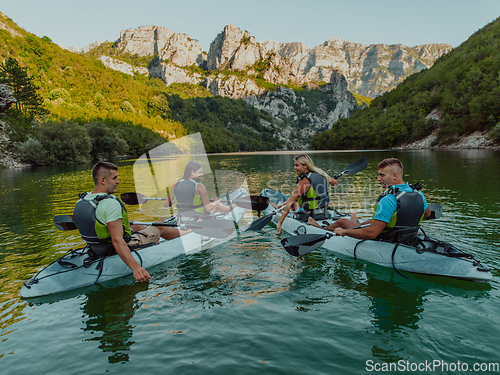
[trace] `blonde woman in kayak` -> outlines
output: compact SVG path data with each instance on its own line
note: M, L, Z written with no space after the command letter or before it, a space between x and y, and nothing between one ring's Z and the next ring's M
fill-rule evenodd
M328 185L334 186L338 184L338 181L329 176L326 172L315 166L309 155L305 154L299 154L294 159L294 169L298 176L295 189L290 197L286 202L279 206L273 205L276 210L284 206L285 207L277 225L277 234L281 234L281 226L289 211L293 208L297 213L297 219L307 223L310 216L316 220L321 220L327 218L327 211L329 200Z

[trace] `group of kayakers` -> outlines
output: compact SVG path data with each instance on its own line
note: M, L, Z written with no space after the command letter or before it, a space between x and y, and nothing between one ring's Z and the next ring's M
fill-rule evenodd
M132 257L131 250L158 243L160 238L171 239L186 234L191 230L181 230L174 227L160 226L131 225L124 204L114 195L120 182L117 175L118 166L109 162L99 162L91 169L95 187L92 192L80 194L80 198L74 208L73 219L82 237L90 247L90 253L97 257L107 256L117 254L132 271L136 280L142 282L150 279L150 274ZM379 162L377 180L385 190L378 198L372 219L363 223L359 223L356 214L352 213L350 219L340 219L325 228L341 236L345 235L359 239L400 239L406 236L412 236L422 219L431 215L424 196L419 190L403 181L403 165L398 159L390 158ZM276 210L283 208L277 227L277 234L281 233L281 226L290 211L295 211L295 218L311 225L319 226L317 221L328 219L329 187L337 185L338 181L316 166L308 154L299 154L294 159L294 169L298 176L295 188L289 199L280 206L273 205ZM200 180L203 172L201 164L191 160L185 167L184 175L175 184L165 203L165 207L176 205L182 215L193 220L199 220L219 212L229 212L235 207L234 203L229 207L222 204L219 199L210 201L205 187ZM159 217L158 222L163 223L165 218Z
M377 199L372 219L359 224L357 214L352 213L350 219L341 218L324 229L333 231L340 236L348 236L358 239L392 239L396 236L411 236L411 230L415 231L422 219L430 217L431 213L423 193L403 180L403 165L397 158L390 158L382 161L378 164L378 175L377 180L385 190ZM298 175L296 187L289 199L280 206L275 206L276 210L286 204L277 226L277 233L281 233L281 225L292 207L298 207L297 219L319 227L317 220L327 219L327 209L329 201L328 190L328 184L334 186L339 182L315 166L309 156L303 154L295 157L294 162L294 169Z

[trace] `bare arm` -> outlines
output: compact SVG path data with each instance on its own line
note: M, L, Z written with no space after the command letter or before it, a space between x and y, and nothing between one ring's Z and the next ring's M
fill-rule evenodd
M430 207L427 207L425 212L424 215L424 219L426 219L432 215L432 213L429 208Z
M122 260L133 272L134 277L137 281L142 282L148 281L150 277L149 273L142 267L140 266L132 255L130 250L123 238L123 228L122 224L121 219L113 221L107 223L107 227L111 237L113 246L119 256Z
M164 204L164 207L169 207L173 206L173 205L175 201L173 195L173 190L172 190Z
M335 179L331 177L328 177L328 181L329 185L334 186L336 186L338 183L339 182Z
M204 207L207 212L210 212L214 207L210 201L207 194L206 187L202 184L201 183L197 185L197 192L201 199L202 203Z
M384 229L386 227L387 223L377 220L372 220L369 226L361 228L351 229L336 228L334 231L337 235L344 236L346 235L358 239L373 239L377 237Z
M277 230L276 234L281 234L281 226L283 221L284 221L288 214L292 205L297 202L299 197L310 189L310 182L307 178L303 178L305 179L300 180L289 199L284 203L286 206L283 211L277 225ZM279 206L282 207L283 205Z
M219 198L216 199L212 202L210 202L206 189L206 187L202 184L198 184L197 187L197 191L202 201L202 203L204 207L207 212L211 212L216 207L218 212L228 212L232 210L236 205L234 203L229 207L219 204L220 200Z

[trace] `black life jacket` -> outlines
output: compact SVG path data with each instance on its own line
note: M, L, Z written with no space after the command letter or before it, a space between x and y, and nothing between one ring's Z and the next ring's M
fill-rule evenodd
M90 201L83 198L89 193L79 194L80 200L76 203L73 215L73 219L82 237L98 256L105 255L111 255L116 253L108 230L106 224L99 221L96 217L96 212L99 202L105 199L115 199L120 203L122 210L122 223L125 242L129 242L132 234L127 212L125 206L119 199L112 195L99 195Z
M196 212L201 214L205 213L205 209L200 197L197 192L197 187L199 183L199 180L191 179L186 180L181 178L176 184L173 191L176 205L182 211L194 210Z
M327 179L323 176L315 172L310 172L306 174L303 174L296 179L298 184L301 179L307 178L310 182L310 187L308 191L300 196L298 200L299 206L306 210L323 209L328 206L329 200L328 187L328 183Z
M409 192L401 191L397 188L391 187L383 193L379 195L374 210L374 216L377 208L378 203L381 199L389 194L393 194L397 201L397 208L386 227L379 235L376 239L386 240L396 242L411 244L415 241L419 228L425 212L423 195L420 191L416 190Z

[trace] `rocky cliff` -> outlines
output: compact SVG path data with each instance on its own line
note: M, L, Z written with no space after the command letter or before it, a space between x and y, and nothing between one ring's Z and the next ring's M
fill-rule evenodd
M296 90L281 86L273 91L268 91L263 94L244 98L247 103L259 109L269 112L280 125L277 135L290 149L305 149L310 148L310 139L316 132L328 129L341 117L348 117L359 108L354 97L347 87L347 80L340 72L336 71L331 73L330 83L322 86L308 89Z
M148 26L122 31L118 40L111 45L110 56L102 55L99 59L108 67L130 74L139 73L162 79L167 85L174 83L187 83L205 86L214 96L222 96L244 100L252 106L270 113L281 126L277 136L286 141L287 147L298 149L309 147L309 141L315 132L328 129L341 117L348 117L358 109L352 92L369 97L375 97L393 88L407 76L432 65L436 59L451 50L451 45L435 44L412 47L378 44L367 46L333 38L311 49L302 43L281 43L274 41L257 41L249 32L229 24L211 43L208 53L203 52L198 42L184 34L179 34L162 27ZM141 56L150 61L147 68L134 67L130 62L120 61L121 56L125 61L127 56Z
M431 44L409 47L400 44L394 45L374 44L368 46L333 38L311 49L302 43L281 43L274 41L258 41L247 31L243 31L232 25L228 25L219 33L211 44L208 53L203 52L198 42L185 34L176 33L163 27L145 26L132 30L123 30L114 45L115 52L141 56L151 56L152 62L149 67L149 75L163 79L168 84L175 82L204 84L213 94L240 98L262 93L267 91L263 82L278 85L289 85L302 86L308 83L328 83L334 71L339 71L346 77L349 91L373 98L391 89L409 75L431 66L435 60L452 49L450 44ZM121 70L117 63L101 58L104 64L112 68ZM123 71L130 74L131 69L122 66ZM200 71L191 67L201 68Z
M0 84L0 117L10 108L12 104L16 103L17 101L14 97L11 89L8 85L2 84Z
M176 33L171 30L162 27L150 26L144 26L133 30L125 30L121 31L120 37L116 42L116 49L122 52L142 56L158 56L160 61L168 61L178 66L188 66L196 64L201 65L203 61L203 53L199 43L185 34Z

